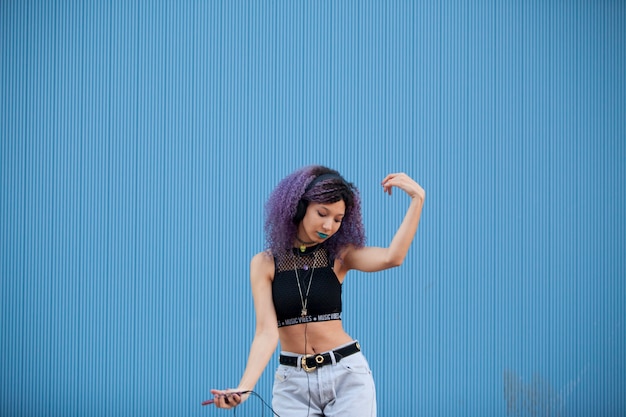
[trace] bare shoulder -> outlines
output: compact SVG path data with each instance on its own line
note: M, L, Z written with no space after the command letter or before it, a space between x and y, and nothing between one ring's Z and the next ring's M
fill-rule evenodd
M250 263L250 269L251 277L266 278L273 279L274 271L274 259L270 251L262 251L253 256Z

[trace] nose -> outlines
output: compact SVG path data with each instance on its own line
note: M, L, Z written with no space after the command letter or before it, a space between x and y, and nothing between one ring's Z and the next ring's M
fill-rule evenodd
M330 220L323 223L323 229L327 231L332 230L332 220Z

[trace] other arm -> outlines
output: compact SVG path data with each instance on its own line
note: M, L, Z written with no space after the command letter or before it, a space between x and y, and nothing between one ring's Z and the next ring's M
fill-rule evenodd
M425 198L425 192L421 186L406 174L402 173L394 173L386 176L382 182L383 190L391 196L393 187L400 188L411 197L411 202L403 220L388 247L384 248L376 247L348 248L344 254L344 261L343 265L344 273L348 270L354 269L366 272L376 272L401 265L405 259L418 227Z
M250 348L247 365L237 388L225 390L211 390L215 400L215 405L219 408L232 408L247 399L248 395L239 395L231 393L254 390L253 389L268 363L278 344L278 332L277 321L272 296L272 280L274 272L274 261L268 253L263 252L254 256L250 265L250 277L256 317L256 328L255 335Z

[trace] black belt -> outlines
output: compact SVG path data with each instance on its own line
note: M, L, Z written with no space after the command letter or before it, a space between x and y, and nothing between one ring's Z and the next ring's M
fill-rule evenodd
M298 361L300 361L301 367L307 372L312 372L318 367L324 366L332 363L332 359L330 353L323 353L323 354L295 356L286 356L281 354L279 360L281 365L297 367L298 365ZM336 362L338 362L343 358L358 352L361 350L358 342L355 342L347 346L332 351Z

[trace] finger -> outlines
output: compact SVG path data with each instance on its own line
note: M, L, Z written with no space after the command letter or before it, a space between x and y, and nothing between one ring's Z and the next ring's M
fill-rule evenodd
M214 399L214 403L217 408L224 408L225 405L223 401L223 397L221 395L217 395Z
M218 396L221 397L227 394L228 390L211 389L210 391L214 396Z
M398 184L402 182L402 178L404 174L400 173L393 173L388 175L383 179L382 184L385 185L391 186L392 185L398 186Z
M216 397L215 403L218 408L231 409L237 406L242 403L242 398L240 394L226 391Z
M394 178L397 174L393 173L394 174L388 174L385 178L384 176L383 180L380 182L384 185Z
M222 392L216 392L215 394L214 401L214 405L218 408L230 408L230 407L225 400L226 398L226 394Z
M220 397L219 402L219 408L228 409L234 408L233 407L232 401L229 400L228 396L224 395L226 396Z
M388 194L391 195L392 193L393 183L390 181L392 180L389 180L383 184L383 191Z

